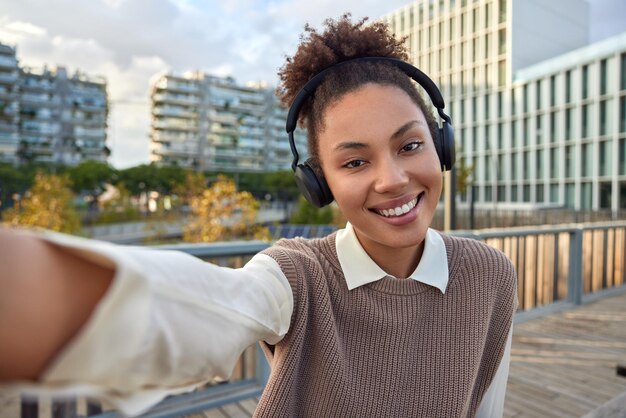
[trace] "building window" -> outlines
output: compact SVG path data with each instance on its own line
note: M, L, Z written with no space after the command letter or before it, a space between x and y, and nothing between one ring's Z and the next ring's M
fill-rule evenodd
M621 54L621 90L626 90L626 53L622 53L624 54Z
M484 201L487 202L491 202L493 201L492 196L492 186L485 186L485 197Z
M581 147L581 173L583 177L591 177L593 169L593 151L592 144L583 144Z
M581 207L584 209L591 209L592 205L592 184L588 182L586 182L581 184Z
M589 85L588 81L589 71L589 67L590 66L586 65L582 67L582 98L583 100L588 98L589 94Z
M618 159L619 171L619 175L626 175L626 138L621 138L619 141L619 152Z
M530 177L529 153L528 151L524 151L522 157L522 165L523 179L528 180Z
M516 153L511 156L511 179L515 182L518 178L518 154Z
M544 193L545 195L544 189L544 185L542 184L538 184L536 188L536 199L535 199L537 203L543 203L544 201Z
M600 102L599 111L600 135L603 136L609 134L610 119L611 121L610 114L610 100L605 100Z
M573 109L569 108L565 110L565 140L568 141L572 139L573 128L572 125L572 110Z
M536 144L540 144L544 142L543 135L543 121L544 115L537 115L535 120L536 126L535 130L536 134Z
M503 154L499 154L498 157L497 173L497 177L498 181L503 181L504 179L504 168L506 164L505 163L505 155Z
M489 95L485 95L483 99L484 101L484 118L485 120L489 120L490 118L490 97Z
M530 196L530 185L524 185L523 188L523 201L525 202L529 202L531 201Z
M475 125L472 129L472 150L475 154L477 150L478 138L478 129Z
M506 194L506 190L505 186L501 185L497 187L497 201L500 202L504 202L505 200Z
M559 162L558 158L559 156L558 149L553 147L550 151L550 178L555 179L559 178Z
M575 206L575 185L572 183L567 183L565 189L565 202L566 206L570 208L574 208Z
M536 110L542 109L541 108L541 96L542 80L538 80L536 86L536 102L535 106Z
M527 84L523 86L523 112L526 113L528 112L528 86Z
M465 35L465 29L466 13L462 13L461 15L460 26L460 30L461 36Z
M571 83L571 70L566 72L565 77L565 99L566 103L570 103L572 98Z
M498 118L502 118L504 113L503 110L503 94L502 92L498 92L497 97L498 114Z
M589 122L590 116L590 105L583 105L581 111L582 115L581 120L581 128L582 138L586 138L590 136L590 126Z
M550 184L550 202L553 203L558 203L559 201L559 185L557 184Z
M550 113L550 142L553 143L557 141L557 128L556 111L555 113L554 111Z
M518 186L516 185L512 185L511 188L511 201L513 202L517 202L519 198L518 195Z
M505 22L506 20L506 11L507 0L499 0L499 20L498 18L499 23Z
M612 187L611 183L607 182L608 183L603 183L599 184L599 205L601 209L610 209L612 206Z
M550 81L550 106L552 107L556 105L556 76L551 76Z
M536 178L541 180L544 176L544 154L545 150L541 149L537 151L536 156Z
M611 176L611 162L612 158L611 147L612 143L609 141L604 141L599 143L599 167L601 176Z
M517 121L513 120L515 121L512 121L510 126L511 128L511 144L512 148L516 148L518 146L517 141L517 137L516 133L517 129Z
M498 33L498 54L503 55L506 51L506 29L500 29Z
M488 33L485 37L483 56L483 57L485 60L489 58L490 54L490 43L491 37Z
M522 137L523 143L524 146L528 146L530 141L529 140L529 118L524 118L523 121Z
M451 41L456 38L455 23L455 18L453 17L452 16L449 22L449 35L448 40Z
M503 151L504 147L504 127L503 123L498 123L497 128L497 137L498 149Z
M504 86L506 82L506 67L505 62L506 61L502 60L498 62L498 86Z
M491 182L492 178L491 167L491 157L489 156L485 156L482 162L483 162L485 177L485 181L490 182Z
M626 96L624 96L620 98L620 132L626 132Z
M477 104L477 97L475 96L473 97L472 98L472 121L475 122L477 121L477 115L478 111Z
M475 64L476 60L477 62L479 44L478 42L478 38L476 37L474 37L472 41L472 60Z
M472 32L476 32L478 29L478 8L474 8L472 11L472 25L471 30Z
M607 85L608 71L607 60L605 59L600 62L600 94L603 95L607 94Z
M567 178L573 178L574 176L575 166L575 162L574 147L572 146L567 146L565 149L565 173Z

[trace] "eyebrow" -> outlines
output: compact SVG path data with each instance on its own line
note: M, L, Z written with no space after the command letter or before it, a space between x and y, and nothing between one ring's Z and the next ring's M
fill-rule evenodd
M396 139L401 136L416 125L424 125L424 123L418 120L413 120L406 123L399 128L396 132L391 135L390 139L392 140ZM361 149L366 148L369 146L364 143L356 141L347 141L339 143L335 147L336 151L340 150L353 149Z

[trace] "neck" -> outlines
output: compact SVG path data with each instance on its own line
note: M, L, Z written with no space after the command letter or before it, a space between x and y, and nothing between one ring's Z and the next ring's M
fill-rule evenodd
M364 249L373 261L382 269L387 273L397 278L408 278L416 269L421 259L424 248L424 240L416 246L401 248L395 248L378 245L364 245L364 240L359 239Z

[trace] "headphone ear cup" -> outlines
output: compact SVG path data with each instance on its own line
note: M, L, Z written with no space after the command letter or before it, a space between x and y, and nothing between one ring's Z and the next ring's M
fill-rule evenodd
M438 133L439 135L436 147L440 162L442 171L447 171L451 170L455 162L456 156L454 142L454 130L451 124L446 121L445 120Z
M318 175L307 159L303 164L299 164L296 168L294 173L296 183L300 191L309 203L318 208L320 208L332 202L333 198L332 194L324 177Z

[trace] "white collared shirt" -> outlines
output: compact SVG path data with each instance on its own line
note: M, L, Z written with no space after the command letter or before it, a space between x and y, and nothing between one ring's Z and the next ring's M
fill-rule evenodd
M30 382L18 383L19 389L41 396L77 395L105 399L126 414L134 415L144 411L167 396L192 390L217 376L227 378L243 350L257 341L264 340L271 344L279 342L288 331L293 309L293 296L289 283L276 261L267 255L257 254L241 269L218 267L181 252L156 250L144 247L121 246L59 234L50 233L41 236L56 245L96 263L116 267L113 283L83 328L53 361L36 385ZM337 255L350 290L389 276L369 256L361 246L352 227L349 223L336 237ZM448 281L447 255L443 239L436 231L428 229L422 258L410 278L435 287L445 294ZM479 407L477 417L497 417L502 415L510 355L511 337L510 333L503 359L494 379Z

